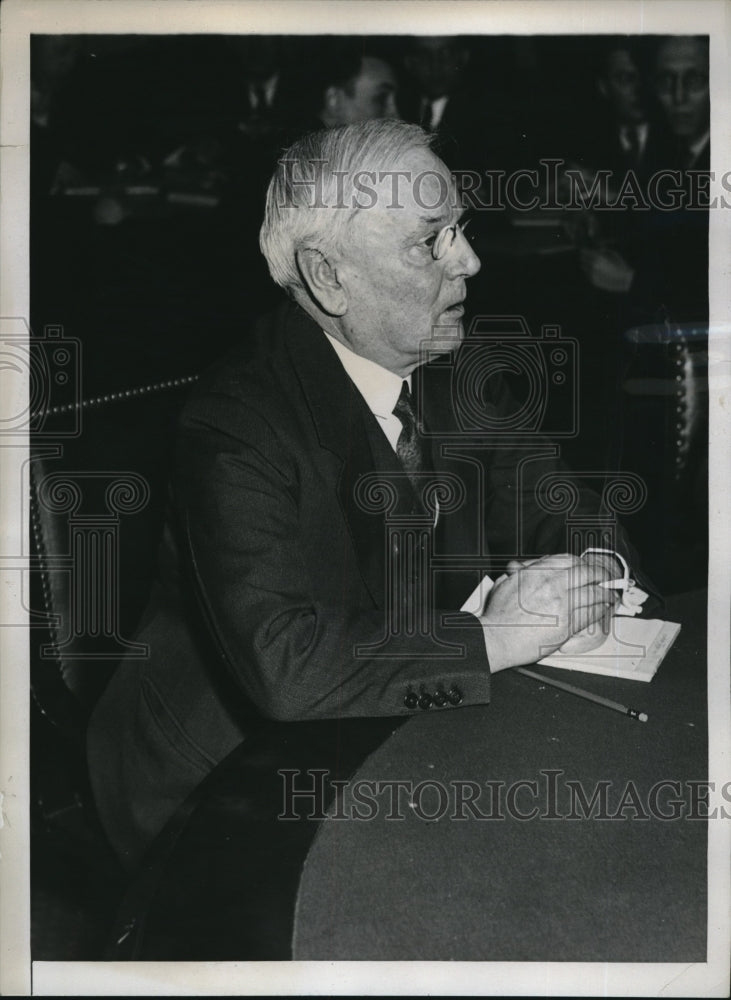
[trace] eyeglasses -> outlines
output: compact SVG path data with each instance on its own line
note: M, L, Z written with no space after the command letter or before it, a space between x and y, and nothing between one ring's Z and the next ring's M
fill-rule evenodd
M614 613L633 616L640 612L648 594L639 588L634 580L629 576L629 567L625 559L618 552L602 548L588 548L582 553L581 559L590 554L611 555L623 566L623 578L603 582L599 585L605 589L618 590L621 594L620 607L615 609Z
M431 246L432 258L436 261L440 261L455 243L458 231L464 235L466 228L472 220L471 216L463 222L458 222L452 225L444 227L438 232Z

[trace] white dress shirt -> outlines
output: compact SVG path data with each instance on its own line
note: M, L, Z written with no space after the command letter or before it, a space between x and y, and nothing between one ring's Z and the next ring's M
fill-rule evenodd
M378 422L394 452L397 453L397 443L404 426L393 411L401 393L403 380L407 382L411 391L411 374L404 379L379 365L355 353L325 331L323 331L335 350L346 372L353 382ZM438 525L440 513L438 499L434 498L435 509L434 528Z
M279 81L279 73L277 72L257 86L251 82L248 85L248 98L251 111L263 110L271 110ZM260 104L264 105L260 109Z
M436 99L432 100L426 97L422 98L421 119L427 129L433 131L439 127L449 99L449 95L445 95Z
M647 123L641 123L634 126L626 126L621 129L619 135L620 144L625 153L631 153L635 148L637 161L643 157L647 143L649 127ZM633 142L630 132L634 133L635 142Z
M688 161L686 164L686 169L692 169L700 157L704 150L710 139L710 130L708 130L698 139L689 146L688 155Z
M403 428L400 420L393 412L401 392L404 379L375 363L357 354L330 335L326 333L346 372L362 396L371 411L377 419L392 448L396 452L398 439ZM411 375L405 379L411 389Z

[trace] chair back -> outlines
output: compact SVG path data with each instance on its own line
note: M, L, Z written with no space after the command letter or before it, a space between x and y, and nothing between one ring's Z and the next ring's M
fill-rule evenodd
M648 486L648 500L635 528L647 554L647 567L657 585L665 591L688 590L705 585L707 568L708 472L708 323L676 325L661 324L638 327L628 330L625 335L627 358L622 386L622 467L640 474Z
M31 581L32 627L31 679L33 695L42 712L59 726L82 727L122 656L145 656L146 650L132 639L155 579L157 551L162 532L179 410L196 375L161 382L78 402L74 435L67 433L69 415L63 405L43 414L43 435L32 442L30 470L31 502ZM59 438L54 440L54 425L59 427Z

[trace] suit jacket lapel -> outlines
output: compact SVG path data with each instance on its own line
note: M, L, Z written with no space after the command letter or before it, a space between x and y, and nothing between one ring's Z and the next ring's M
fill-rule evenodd
M385 565L384 550L385 534L383 513L368 511L356 500L356 486L361 477L377 470L369 441L367 420L376 421L353 384L324 334L313 320L297 306L288 315L286 340L294 368L300 382L321 446L337 457L341 464L337 493L351 536L361 575L375 603L381 607L384 600Z
M385 599L386 562L385 545L385 512L367 511L355 498L358 481L363 476L377 472L384 474L403 472L397 458L383 436L383 447L376 447L376 440L382 431L318 325L297 306L287 313L286 345L310 412L321 447L335 455L341 464L337 493L351 536L362 578L377 606L382 607ZM480 555L482 514L476 503L475 483L469 477L475 474L474 467L442 455L442 435L451 440L459 428L450 403L451 395L439 381L432 378L429 365L413 373L412 382L431 434L434 470L452 473L466 482L468 494L461 508L441 518L437 533L437 554L474 557ZM442 573L439 589L450 600L441 606L459 608L455 601L465 587L464 574L457 573L454 580ZM408 486L400 475L399 484L409 493ZM467 585L466 596L472 588Z

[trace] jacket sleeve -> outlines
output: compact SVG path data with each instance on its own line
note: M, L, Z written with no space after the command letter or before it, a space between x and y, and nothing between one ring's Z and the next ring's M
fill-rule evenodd
M283 720L405 714L422 709L489 701L490 680L482 630L471 614L452 614L452 627L445 628L437 611L429 634L389 635L386 610L362 600L323 601L318 594L313 567L307 564L302 537L301 502L302 456L297 454L295 428L285 420L268 418L268 407L251 395L244 399L223 395L205 397L188 410L183 423L176 486L176 497L193 581L206 622L226 665L245 694L265 716ZM348 556L336 545L323 552L316 573L344 574ZM350 592L344 575L343 593Z

